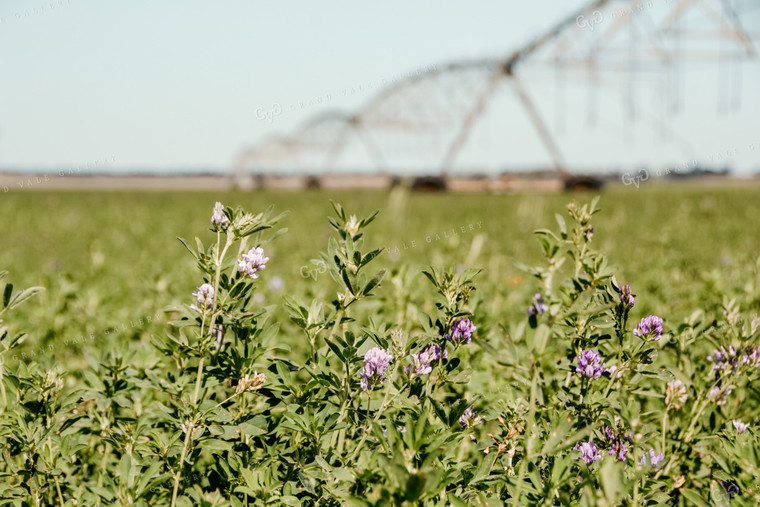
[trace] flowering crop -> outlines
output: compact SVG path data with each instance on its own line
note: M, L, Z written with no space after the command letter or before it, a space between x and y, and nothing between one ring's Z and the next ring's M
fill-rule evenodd
M756 426L758 410L757 381L760 358L757 280L747 283L748 295L730 294L679 321L643 293L634 272L620 285L607 259L592 247L603 231L592 226L597 203L568 205L568 219L557 215L557 229L536 231L545 262L539 266L518 265L536 281L510 295L511 309L502 308L478 282L481 271L456 258L454 269L431 267L418 274L406 266L386 269L369 229L377 214L351 214L333 202L332 234L317 257L326 275L310 290L299 291L281 268L282 251L277 250L280 217L271 208L257 214L217 204L200 218L207 236L183 243L196 261L177 305L166 309L173 322L152 339L152 360L139 365L109 350L91 361L91 369L70 373L35 362L11 364L9 354L25 339L0 320L0 446L2 450L0 496L7 505L513 505L752 505L759 503ZM38 289L17 292L6 284L0 318L6 319Z
M662 319L655 315L651 315L641 320L641 321L635 330L634 328L633 334L644 339L650 339L656 341L660 340L663 328L663 323Z

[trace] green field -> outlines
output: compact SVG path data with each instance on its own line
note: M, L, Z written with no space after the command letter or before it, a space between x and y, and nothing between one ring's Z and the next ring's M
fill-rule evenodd
M599 193L599 213L590 216L585 206L598 194L516 195L459 195L412 193L400 188L387 193L121 193L15 192L0 198L0 269L17 288L36 286L46 289L15 309L7 287L0 322L2 338L0 416L0 505L206 505L211 506L284 505L643 505L755 505L760 498L758 437L760 349L760 187L648 184L640 187L610 186ZM269 225L268 218L226 210L229 226L213 232L210 219L216 201L256 214L271 206L287 214L273 228L248 234L245 223ZM269 261L256 278L237 272L242 253L261 244ZM191 294L203 284L216 292L212 303L202 303ZM539 291L549 304L529 318L527 309ZM375 222L359 224L348 216L364 217L380 209ZM370 280L380 269L388 271L377 288ZM631 284L636 304L628 302L623 284ZM563 258L549 284L547 267ZM10 338L24 331L26 340L18 346ZM346 214L330 206L330 198L342 204Z
M377 209L382 211L366 237L370 246L386 249L378 263L392 270L404 265L419 284L426 283L419 272L429 266L462 266L484 268L478 284L489 316L499 319L523 314L536 284L513 264L515 260L531 265L540 258L540 249L531 231L554 224L554 213L562 213L570 199L588 200L596 194L524 195L467 195L388 193L328 193L316 191L296 194L251 193L247 194L17 192L3 195L0 204L2 214L0 264L18 286L43 286L48 290L20 310L30 347L54 345L57 360L77 361L78 345L64 347L64 341L95 334L95 350L110 350L142 338L159 328L138 323L167 309L191 303L189 295L198 283L192 258L175 237L192 238L208 227L208 211L216 200L257 211L273 203L278 211L290 211L281 225L289 230L271 246L267 277L281 277L285 284L279 292L263 285L265 304L280 304L281 293L300 295L323 294L332 289L328 274L309 262L328 245L330 198L340 201L351 213L364 214ZM657 310L679 320L712 300L711 293L742 290L757 271L760 258L760 235L754 229L760 221L760 188L644 185L640 188L616 186L602 192L594 239L597 249L606 254L619 279L633 282L642 300L641 313ZM481 247L471 251L476 236ZM379 293L390 295L390 286Z

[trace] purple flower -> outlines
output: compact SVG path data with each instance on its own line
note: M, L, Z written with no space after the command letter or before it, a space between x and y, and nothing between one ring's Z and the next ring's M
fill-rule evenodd
M728 481L720 480L720 484L726 491L729 497L729 500L734 498L735 496L740 495L742 492L740 488L736 483L732 481Z
M760 346L756 347L757 348L749 347L746 354L742 356L742 365L750 365L756 367L760 366Z
M651 315L642 319L637 327L633 332L634 335L645 339L650 338L655 341L659 340L661 336L663 328L663 322L661 318L655 315Z
M440 358L447 359L448 357L448 352L444 348L442 355L440 346L436 345L430 345L416 354L412 354L412 364L410 364L404 368L404 372L408 374L412 373L416 375L428 374L428 373L432 372L432 363Z
M750 424L742 422L741 420L733 420L732 422L738 435L743 433L749 428Z
M378 347L374 347L366 352L364 358L364 366L361 372L361 386L364 391L370 390L376 384L384 382L386 373L393 357L385 350Z
M243 254L242 259L237 261L238 271L247 275L253 279L259 278L258 272L264 269L266 264L269 260L269 258L265 257L263 249L260 247L256 247L249 250L247 253Z
M616 440L613 444L608 451L609 455L616 456L619 461L625 461L628 450L625 445L623 441Z
M620 418L615 417L616 429L614 430L606 424L602 429L602 432L607 442L608 448L608 454L612 456L616 456L619 461L626 461L626 456L629 451L625 444L626 441L630 442L631 439L629 434L627 434L622 437L617 436L623 431L621 429Z
M623 375L623 371L618 371L619 367L617 365L613 365L606 369L609 373L611 377L613 376L616 378L621 378Z
M533 297L533 304L528 307L527 311L528 315L541 315L548 311L549 307L545 303L541 294L536 292Z
M620 297L622 304L628 307L633 307L635 303L635 299L632 294L632 290L630 285L624 285L621 289Z
M598 449L594 443L592 439L587 442L581 442L575 445L574 449L581 451L581 455L579 458L584 460L587 466L591 464L595 461L599 461L603 457L599 454Z
M583 351L578 357L578 365L576 369L576 372L589 378L597 379L607 370L602 363L599 353L591 349Z
M213 307L215 296L214 286L208 283L204 283L196 289L197 290L191 294L196 297L196 304L190 306L192 308L199 311L204 311Z
M718 386L714 386L708 393L707 398L711 400L714 400L717 405L725 405L727 396L729 396L733 390L734 385L729 385L724 388Z
M664 460L664 453L657 454L653 449L649 449L648 453L644 453L644 454L639 462L639 465L644 466L647 464L647 455L649 458L649 464L653 467L655 467Z
M722 345L719 349L715 349L712 355L708 356L707 360L714 363L713 364L712 370L727 375L735 373L739 367L739 356L737 351L733 346L729 346L727 351ZM741 363L745 363L744 357Z
M477 425L482 422L482 418L476 415L472 408L473 407L468 407L460 417L458 421L462 429L467 429Z
M471 343L471 339L472 335L477 329L470 319L466 318L460 318L454 322L449 332L445 335L445 339L461 343L467 344Z
M217 353L220 349L223 336L223 328L221 323L212 326L210 333L211 337L216 336L217 339L216 346Z
M224 231L229 224L229 219L225 213L223 206L221 202L216 202L211 220L211 222L214 226L222 228Z

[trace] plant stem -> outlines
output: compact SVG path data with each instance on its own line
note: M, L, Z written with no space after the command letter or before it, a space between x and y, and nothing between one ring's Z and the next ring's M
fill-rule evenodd
M181 454L178 470L175 474L175 478L173 490L171 503L171 507L174 507L176 504L176 500L178 492L179 482L180 482L186 454L189 446L189 442L192 434L194 425L194 421L191 421L187 429L187 430L183 447Z
M336 315L336 319L335 321L332 329L329 336L330 337L334 336L337 332L337 330L344 314L344 312L343 308L341 308Z
M4 383L4 365L2 359L3 359L0 355L0 391L2 394L2 398L3 404L0 408L0 414L2 414L7 406L7 400L6 391Z
M62 493L58 480L56 476L53 476L56 487L59 500L61 507L64 507L65 503L62 497Z
M205 357L201 355L199 362L197 372L196 384L192 402L195 406L198 400L200 388L202 381L202 376Z
M370 410L371 390L368 394L367 406L366 427L361 439L355 449L349 461L353 461L366 440L371 426L369 416ZM375 415L373 420L376 421L378 420L387 403L390 388L389 385L386 389L386 393L384 398L383 403Z
M525 446L524 455L520 467L517 483L516 491L513 497L512 507L518 507L525 474L528 462L531 458L530 453L531 449L532 429L535 419L535 403L538 373L533 363L532 367L534 371L531 387L530 398L530 404L528 418L526 421Z
M636 506L640 505L638 500L639 494L639 486L640 480L637 480L634 487L633 504L634 505Z
M106 464L110 446L108 442L106 442L105 445L103 453L103 457L101 461L101 471L103 471L107 470ZM98 487L102 486L102 484L103 474L101 473L98 478Z
M380 408L375 415L374 420L375 421L377 421L382 413L387 407L390 393L390 381L389 381L387 386L386 386L384 398Z

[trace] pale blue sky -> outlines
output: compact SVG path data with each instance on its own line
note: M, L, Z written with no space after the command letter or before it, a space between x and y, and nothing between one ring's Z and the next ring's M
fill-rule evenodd
M565 0L497 1L388 0L383 2L307 1L269 2L246 0L159 2L155 0L1 0L0 5L0 168L41 169L106 162L104 170L229 168L238 150L273 131L285 133L322 108L315 106L292 112L286 106L331 94L330 108L351 109L370 99L378 89L341 93L365 83L381 81L419 68L448 61L505 54L575 10L583 3ZM760 147L759 102L755 97L760 75L757 62L744 71L744 101L741 112L706 123L687 117L678 128L702 158L722 150L736 149L736 167L757 170L760 150L749 152L753 141ZM579 164L618 164L616 147L596 141L594 150L573 144L566 149ZM285 104L286 110L272 123L256 119L256 109L274 103ZM715 113L715 97L710 95L708 112Z

